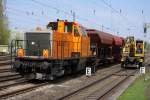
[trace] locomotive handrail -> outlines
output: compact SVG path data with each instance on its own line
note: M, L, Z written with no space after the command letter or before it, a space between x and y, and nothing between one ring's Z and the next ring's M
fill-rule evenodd
M79 48L79 43L81 42L66 41L50 40L47 42L49 45L47 48L49 51L49 55L50 53L49 57L53 57L54 55L52 54L52 50L53 48L52 47L53 43L56 43L57 48L56 50L58 51L53 51L57 54L56 57L57 55L56 59L57 58L61 57L59 58L64 59L65 57L64 55L66 51L66 53L67 57L71 57L73 56L69 53L70 51L75 52L80 52L80 49L81 51L84 47L84 46ZM33 40L12 40L11 45L11 52L12 56L17 56L16 53L19 48L24 48L25 52L25 56L28 56L29 58L30 54L29 51L31 50L30 46L30 42L33 42L31 41L35 42L36 46L37 45L35 50L32 50L37 52L36 55L37 56L39 57L41 54L40 45L41 47L40 42L41 41ZM88 49L85 51L86 55L88 55L89 54ZM76 48L70 48L71 45L75 45ZM79 57L82 56L82 53L81 53ZM58 47L60 46L61 48ZM58 54L59 52L59 56ZM12 50L13 49L15 50ZM34 57L34 54L33 55Z
M11 42L11 54L10 52L11 56L11 70L13 67L13 50L12 52L13 45L14 40L15 42L14 38Z

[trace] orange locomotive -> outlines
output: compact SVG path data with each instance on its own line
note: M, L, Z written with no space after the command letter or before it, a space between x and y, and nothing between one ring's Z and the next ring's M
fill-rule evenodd
M53 39L52 37L53 42L52 57L57 58L59 58L57 59L64 57L62 58L79 57L86 57L91 55L90 52L90 40L86 33L85 29L81 26L80 27L77 23L73 22L68 22L60 21L58 22L50 22L47 27L49 29L50 29L54 30ZM56 28L57 26L57 30ZM62 52L63 50L63 54Z
M13 70L20 73L20 74L29 79L41 79L52 80L57 77L61 76L65 74L74 73L82 70L86 68L85 67L90 65L90 64L94 63L95 59L90 50L90 38L88 37L84 27L81 26L74 22L70 22L59 20L56 22L51 22L47 25L47 29L46 30L42 30L38 27L37 30L30 32L26 32L24 38L24 40L16 40L11 43L14 45L14 50L11 51L15 51L15 60L13 64Z

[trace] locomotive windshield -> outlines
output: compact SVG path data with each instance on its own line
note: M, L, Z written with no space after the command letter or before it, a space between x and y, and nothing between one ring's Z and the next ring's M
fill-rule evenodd
M42 33L38 32L40 33L36 32L28 32L25 34L26 42L25 40L26 47L25 45L26 52L26 56L42 56L42 50L44 49L48 49L49 51L49 45L50 47L49 42L51 36L50 33L46 32L48 33L44 33L40 32Z
M55 30L55 32L58 28L58 23L56 22L50 22L52 23L48 24L47 28L51 30Z
M72 32L72 23L70 23L66 22L65 25L65 30L64 28L65 32L73 33Z
M69 22L64 22L63 24L60 24L61 22L51 22L47 25L47 29L49 29L49 30L54 30L54 31L62 30L63 29L63 32L65 32L68 33L69 32L69 33L72 33L72 26L73 26L72 23ZM59 25L60 24L60 25Z

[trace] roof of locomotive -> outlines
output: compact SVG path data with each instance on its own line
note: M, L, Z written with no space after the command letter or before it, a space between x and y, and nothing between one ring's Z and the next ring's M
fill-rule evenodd
M63 20L59 20L57 21L49 22L47 25L47 26L52 23L56 23L60 21L64 22L65 23L70 23L80 25L78 23L71 21Z

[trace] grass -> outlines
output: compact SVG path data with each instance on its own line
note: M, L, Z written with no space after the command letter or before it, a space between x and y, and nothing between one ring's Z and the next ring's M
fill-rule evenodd
M117 99L120 100L148 100L148 98L146 96L146 90L148 86L150 83L150 77L149 79L150 75L150 72L145 75L145 76L147 79L148 80L144 80L144 76L144 75L141 76L134 81L136 82L132 82L134 83L127 88L129 89L126 89L124 93Z

